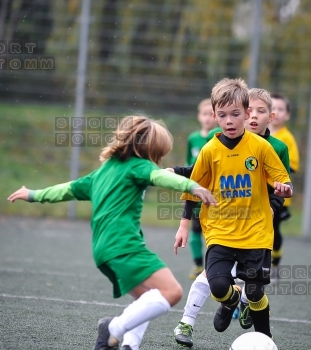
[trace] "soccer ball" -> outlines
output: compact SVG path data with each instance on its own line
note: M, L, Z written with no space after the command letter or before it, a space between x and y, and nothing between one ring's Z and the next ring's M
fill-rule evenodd
M249 332L243 334L236 339L235 340L232 344L229 350L279 350L273 341L273 340L266 335L262 333L258 332Z

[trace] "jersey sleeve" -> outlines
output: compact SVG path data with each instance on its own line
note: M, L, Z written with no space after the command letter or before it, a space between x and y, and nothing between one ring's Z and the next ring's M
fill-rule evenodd
M211 175L211 169L209 161L208 149L205 145L200 152L193 169L190 179L194 181L203 187L208 188L209 183ZM182 200L186 200L199 201L201 200L196 197L193 197L192 195L184 193L181 197Z
M39 202L43 203L45 202L54 203L73 200L77 198L73 194L71 187L72 182L66 182L68 183L59 184L39 190L31 190L29 194L29 202Z
M298 172L299 170L300 163L299 152L297 144L293 136L290 139L290 144L288 144L289 156L290 164L290 168L292 172Z
M190 178L194 167L194 164L190 165L192 166L179 167L181 166L175 166L173 167L175 174L181 175L185 177Z
M287 183L291 182L288 171L287 170L283 164L281 160L273 148L270 144L267 144L262 150L264 153L264 168L266 173L266 177L271 179L274 182Z
M280 155L280 158L282 162L288 173L289 175L290 173L290 163L288 147L284 144L284 149L283 147L282 151Z
M150 175L153 170L159 170L159 167L154 163L148 160L144 159L140 159L132 168L131 171L131 175L133 179L134 182L138 185L146 187L148 186L152 186L153 184L150 178Z
M45 202L54 203L75 200L91 200L91 190L92 180L93 176L96 171L95 171L90 174L84 177L82 177L74 181L66 182L68 183L59 184L39 190L31 190L29 196L29 202L39 202L43 203Z
M154 186L161 187L178 191L185 192L189 192L198 185L197 183L184 177L163 169L158 169L160 170L153 170L150 175L150 178L151 182Z
M72 182L71 184L71 188L74 195L77 200L83 201L87 201L91 200L91 196L92 184L93 177L97 171L98 170L96 170L91 173Z
M187 151L186 156L186 166L190 166L191 164L192 155L191 154L191 141L189 136L187 139L187 149L186 153Z

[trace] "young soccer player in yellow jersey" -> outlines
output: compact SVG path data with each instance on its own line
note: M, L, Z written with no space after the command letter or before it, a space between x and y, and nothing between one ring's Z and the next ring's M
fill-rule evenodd
M299 168L299 152L297 144L293 135L286 126L286 122L290 119L290 103L286 96L280 93L271 93L272 101L272 109L275 115L275 117L271 123L270 128L271 134L278 139L284 142L288 146L290 163L290 169L292 173L298 172ZM274 217L273 224L275 236L274 248L272 254L272 267L273 265L272 273L274 281L277 281L278 275L278 268L282 255L282 244L283 238L280 229L280 225L282 221L286 220L290 217L290 213L288 209L292 201L288 198L286 198L284 204L282 211L280 215Z
M289 158L287 146L281 141L271 136L268 127L275 116L272 112L272 101L269 92L263 89L254 88L249 90L249 103L250 117L245 122L245 128L250 131L266 139L272 146L281 160L289 174ZM193 343L192 334L196 318L210 294L210 289L205 272L198 276L191 286L182 318L174 330L174 336L177 343L187 347L192 347ZM243 288L240 305L239 321L242 328L247 329L252 328L252 321L249 315L249 307L247 298L245 292L245 288ZM271 187L269 187L269 194L270 206L273 211L274 216L281 214L280 213L285 199L275 196ZM175 173L190 177L193 167L189 169L186 167L175 167L172 169Z
M198 113L197 118L201 126L200 130L192 132L188 137L187 142L187 146L186 165L190 165L194 164L201 149L205 145L208 140L207 138L210 130L214 129L217 125L213 116L213 111L210 99L203 99L198 106ZM192 257L194 262L194 266L191 271L189 277L190 279L194 279L204 270L203 263L203 250L202 231L199 219L199 207L194 211L191 222L192 226L191 228L189 241Z
M290 120L290 104L288 99L283 94L277 93L271 93L272 103L272 111L275 115L269 127L271 134L282 141L287 145L289 150L290 164L291 172L298 172L299 168L300 159L299 158L299 152L297 144L295 139L293 135L286 126L286 122ZM285 200L286 203L289 200Z
M201 207L200 220L207 247L205 268L213 299L221 303L214 317L214 326L217 331L222 332L226 330L231 321L232 315L240 299L241 291L239 287L235 286L231 273L232 268L237 260L237 277L245 281L245 290L250 306L250 314L252 318L255 330L263 333L271 337L269 321L269 304L268 299L263 290L263 286L271 281L269 277L271 261L271 251L273 243L273 233L271 209L269 203L266 179L271 178L274 184L274 193L281 197L292 197L292 186L287 171L270 144L262 138L244 129L244 123L249 117L249 100L247 87L243 80L222 79L212 90L212 101L214 116L223 132L215 135L213 139L203 147L195 164L191 177L196 180L204 187L210 189L219 202L216 211L211 207ZM185 194L182 198L186 199L185 211L175 238L174 250L177 254L178 247L185 247L188 237L188 223L195 205L194 198L189 197Z

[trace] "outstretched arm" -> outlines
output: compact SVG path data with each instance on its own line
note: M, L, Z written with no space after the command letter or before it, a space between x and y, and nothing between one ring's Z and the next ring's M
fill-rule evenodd
M17 200L22 200L30 202L39 202L43 203L46 202L53 203L65 201L75 200L76 198L73 193L71 189L71 181L66 183L60 184L53 186L47 188L42 190L31 190L23 186L18 190L11 194L8 198L9 202L13 202Z
M74 181L70 181L65 183L59 184L40 190L30 190L24 186L9 196L8 200L12 202L16 200L22 200L30 202L39 202L43 203L45 202L54 203L66 201L77 200L90 201L91 186L93 177L97 170L96 170L91 173Z
M28 189L24 186L21 187L21 188L10 195L7 199L11 202L13 203L16 200L20 200L29 201L29 194L31 190Z
M205 205L217 205L216 201L211 192L194 181L190 180L178 175L172 173L168 171L163 169L153 170L150 175L151 182L154 186L161 187L178 191L187 192L201 199ZM193 197L193 201L199 201L199 199Z

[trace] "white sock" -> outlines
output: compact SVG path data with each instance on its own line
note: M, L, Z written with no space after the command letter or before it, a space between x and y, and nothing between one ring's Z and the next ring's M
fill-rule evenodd
M236 272L237 268L237 263L236 261L233 267L232 266L231 274L234 279L238 278L236 277L237 271Z
M200 274L192 284L189 292L186 304L184 309L184 313L181 322L189 324L194 328L195 321L198 314L207 299L210 295L210 287L206 277Z
M124 334L122 346L127 345L129 345L130 346L132 350L139 350L139 347L141 343L145 332L149 324L149 321L146 322L129 331Z
M124 309L123 313L119 316L113 318L109 325L109 332L115 337L120 340L121 340L125 333L135 328L140 325L157 317L168 312L171 307L169 303L162 295L158 289L153 289L148 291L141 295L138 299L131 303L128 307Z
M248 304L249 302L246 295L245 290L245 283L242 290L241 299L241 300L243 303L247 303Z

